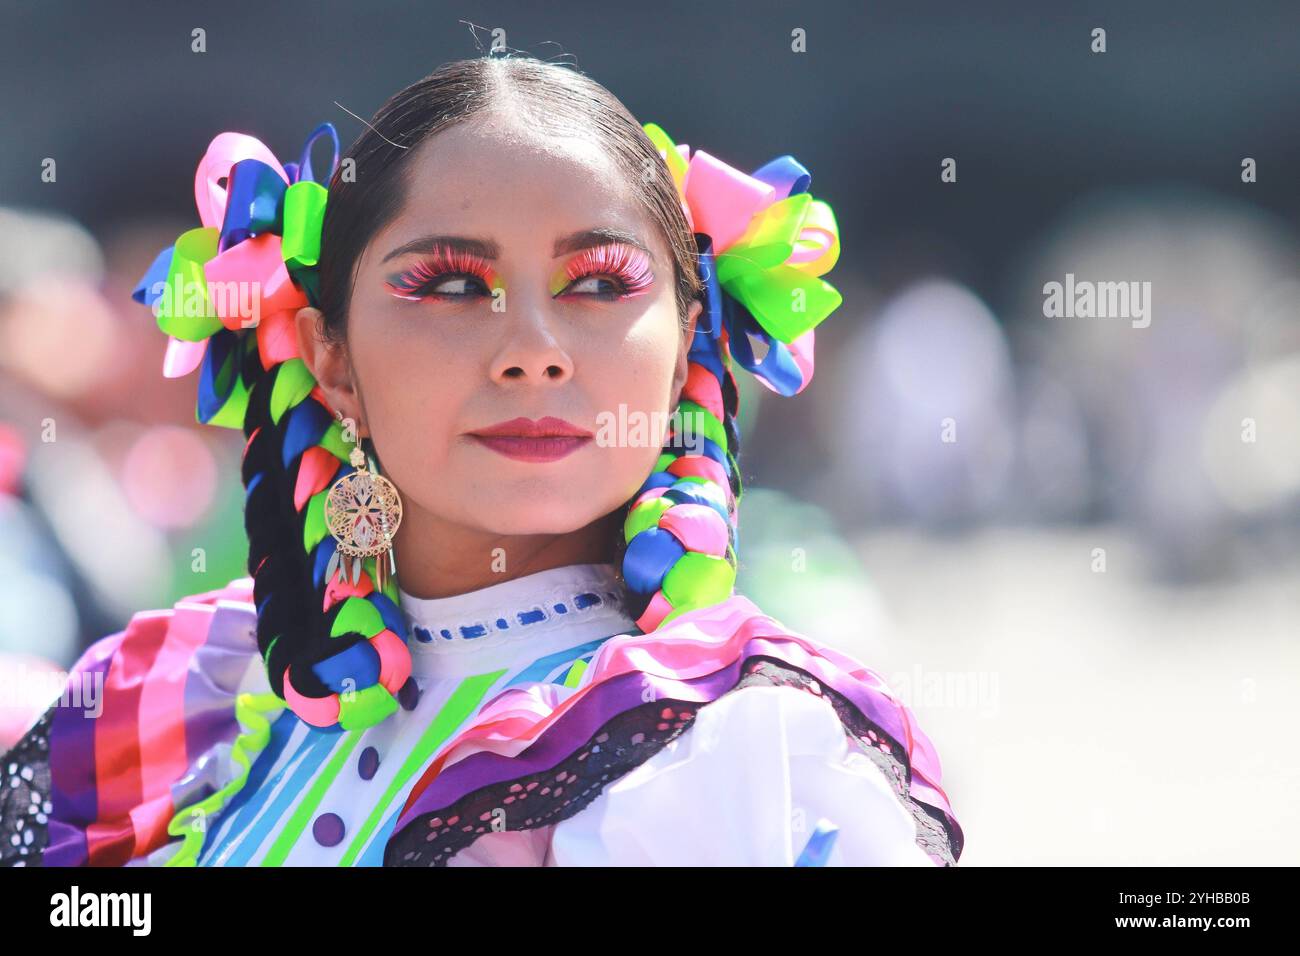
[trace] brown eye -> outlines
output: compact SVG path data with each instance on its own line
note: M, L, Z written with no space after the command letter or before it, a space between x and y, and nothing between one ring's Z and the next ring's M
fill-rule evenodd
M414 271L402 275L397 280L387 283L394 294L400 297L415 300L437 297L448 298L468 298L476 294L491 295L481 278L473 275L456 273L431 274L427 272Z
M590 275L575 280L566 288L562 294L582 294L600 296L614 296L622 294L625 290L623 284L615 279L599 275ZM600 283L604 283L605 288L598 287Z
M453 250L439 248L408 270L385 282L394 296L418 301L427 298L439 298L448 299L473 297L477 294L490 296L495 280L495 273L483 259Z

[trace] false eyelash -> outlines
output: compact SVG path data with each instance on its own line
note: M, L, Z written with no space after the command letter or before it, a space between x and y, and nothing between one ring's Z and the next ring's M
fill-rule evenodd
M654 277L648 257L641 251L622 243L612 243L584 250L567 264L566 274L571 282L599 275L608 275L617 279L622 288L617 294L620 298L644 294L653 283Z
M450 278L471 277L479 279L489 290L493 288L495 275L492 269L482 258L454 249L439 247L424 259L392 281L386 282L394 295L416 301L437 294L431 291L437 284ZM468 297L450 293L449 297Z

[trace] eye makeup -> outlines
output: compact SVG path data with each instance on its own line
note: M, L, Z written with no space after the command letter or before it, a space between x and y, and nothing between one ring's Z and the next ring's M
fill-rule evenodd
M553 298L588 297L604 300L624 299L644 294L649 291L655 280L650 257L644 250L627 243L614 241L583 248L553 274L548 289ZM492 297L498 289L504 290L504 282L485 258L467 250L439 243L426 253L411 267L386 279L385 284L392 296L410 301L467 299L478 296Z
M567 262L552 278L549 289L553 297L559 297L568 290L589 280L605 280L613 285L612 289L571 293L576 296L589 295L598 298L627 298L647 293L655 279L648 255L641 250L627 244L614 242L584 249Z
M387 279L386 284L393 296L412 301L420 301L431 298L447 300L469 298L477 294L491 297L496 289L504 289L504 284L497 273L482 257L460 250L444 246L437 246L410 268ZM463 281L463 291L440 291L441 288L457 280ZM471 291L475 285L481 286L480 292Z

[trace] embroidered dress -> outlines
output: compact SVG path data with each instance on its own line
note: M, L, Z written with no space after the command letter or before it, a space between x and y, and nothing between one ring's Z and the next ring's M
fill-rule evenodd
M961 853L961 832L939 786L938 759L907 708L861 665L784 628L742 597L688 614L650 636L635 632L612 564L584 564L546 570L454 597L424 601L400 594L414 664L394 718L362 731L324 730L305 723L270 693L257 649L250 579L133 618L126 630L97 642L74 667L67 686L104 686L96 716L65 694L0 761L0 861L16 865L792 865L811 845L829 865L952 865Z

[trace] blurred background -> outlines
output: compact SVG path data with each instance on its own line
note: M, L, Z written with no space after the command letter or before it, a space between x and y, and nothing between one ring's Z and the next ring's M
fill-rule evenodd
M908 701L943 759L945 788L967 835L962 864L1271 864L1300 862L1300 347L1300 8L1293 3L1096 3L1050 12L1036 4L921 3L896 5L661 2L630 7L512 3L231 3L198 7L0 4L0 540L0 677L66 666L132 615L245 574L239 433L194 424L195 377L162 378L165 337L129 293L159 251L197 223L193 171L213 135L229 129L254 134L285 159L326 119L348 144L368 117L394 92L449 59L478 55L498 27L512 49L572 63L613 90L638 118L746 170L788 151L813 171L812 192L836 210L844 253L830 276L845 305L817 329L817 376L795 401L768 393L740 371L744 455L740 589L787 624L859 657ZM1146 316L1045 315L1045 284L1075 282L1150 283ZM18 737L31 715L0 703L0 746ZM206 53L191 50L194 29L205 30Z

